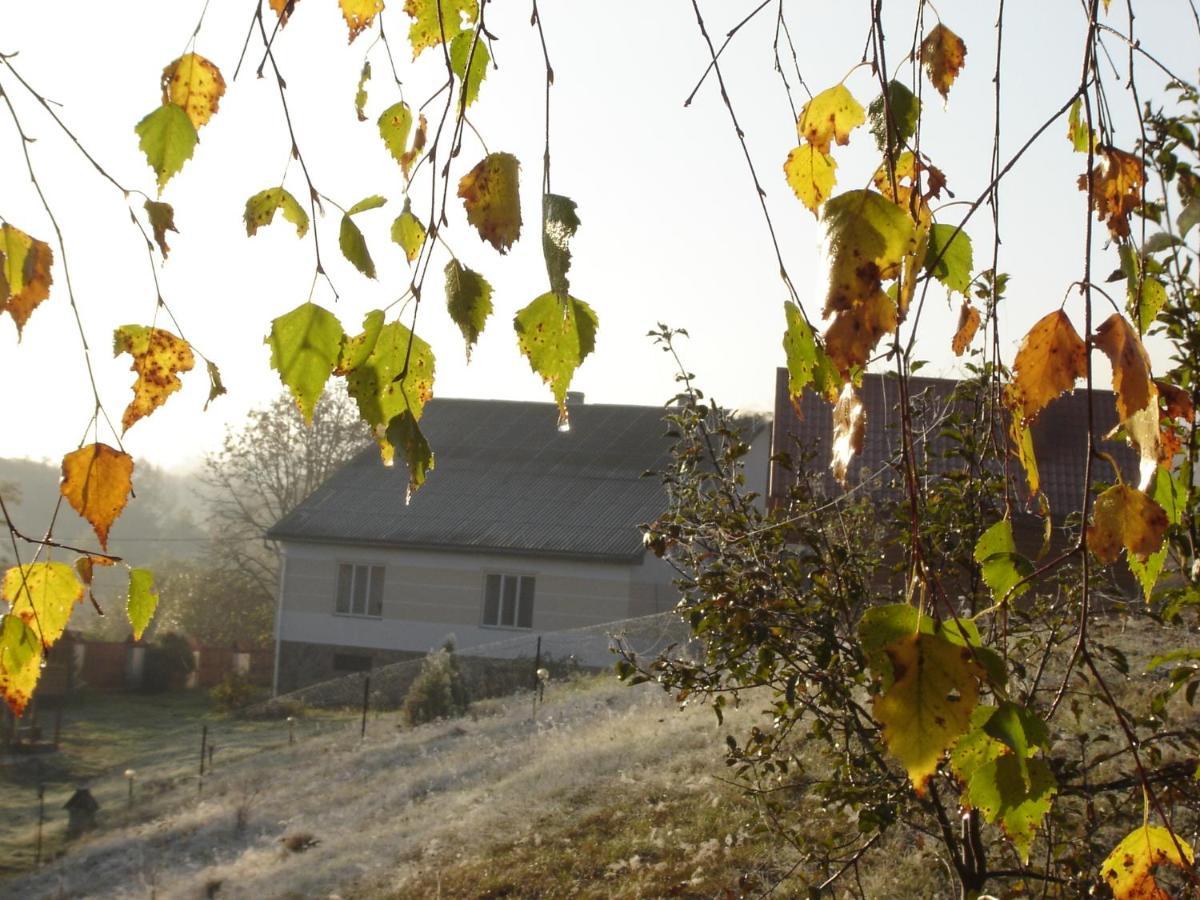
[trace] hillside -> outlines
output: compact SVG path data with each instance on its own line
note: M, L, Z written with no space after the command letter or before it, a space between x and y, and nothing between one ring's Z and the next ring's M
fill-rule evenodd
M753 810L736 790L723 783L719 730L710 711L676 710L664 693L649 685L628 689L607 675L552 685L534 723L528 695L477 704L472 717L410 729L398 727L395 712L372 718L362 742L357 721L301 723L296 744L289 747L283 722L259 723L277 739L238 761L219 765L198 797L191 754L179 764L175 785L138 802L132 823L107 827L38 873L0 883L0 894L24 897L400 897L700 897L760 895L790 871L797 858L755 834ZM886 882L897 897L920 894L939 870L926 853L909 848L902 866L889 854ZM818 798L796 798L812 811L814 840L827 840L831 825L846 828L844 815L823 813ZM773 897L805 896L805 882L793 876L774 890ZM122 819L119 772L109 798L109 821Z

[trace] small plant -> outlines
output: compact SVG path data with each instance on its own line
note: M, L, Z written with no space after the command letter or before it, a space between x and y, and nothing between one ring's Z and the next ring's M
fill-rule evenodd
M402 713L404 720L412 726L442 718L456 717L465 713L470 702L470 695L451 641L447 641L443 647L430 652L423 662L420 672L410 687L403 702Z
M209 697L215 709L221 712L228 713L249 705L255 698L258 691L245 676L237 673L230 673L217 685L209 691Z
M295 832L287 835L281 839L281 843L285 849L293 853L301 853L321 843L311 832Z
M179 690L185 687L188 675L195 669L195 660L191 646L186 637L178 633L170 632L159 637L156 643L147 648L145 658L141 689L150 693L158 693L170 690Z

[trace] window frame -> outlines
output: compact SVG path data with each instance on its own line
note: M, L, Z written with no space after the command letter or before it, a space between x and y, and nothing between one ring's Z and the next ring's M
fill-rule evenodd
M383 604L387 565L382 563L372 562L337 560L332 614L339 617L378 620L383 619ZM365 582L361 583L361 597L357 596L360 591L360 574L365 572ZM356 600L361 601L361 611L356 611ZM343 586L345 586L346 602L343 607ZM343 581L348 569L349 581Z
M481 617L480 622L482 628L510 631L528 632L533 630L537 575L529 572L491 571L484 573L483 578ZM490 590L494 578L497 585L494 619L489 622ZM510 589L510 583L512 592L510 600L512 604L511 615L506 617L506 607L505 598ZM526 590L528 584L527 617L522 615ZM509 618L510 624L505 623L505 618ZM528 624L520 624L527 618Z

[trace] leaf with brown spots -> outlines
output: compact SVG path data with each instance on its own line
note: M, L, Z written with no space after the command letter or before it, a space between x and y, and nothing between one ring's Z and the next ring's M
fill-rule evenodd
M821 152L809 143L791 150L783 167L787 182L797 197L817 216L820 207L830 195L836 180L836 163L830 155Z
M870 358L873 350L883 336L896 330L898 322L897 303L880 289L865 300L852 302L844 309L840 309L835 312L831 323L824 335L826 354L844 379L848 379L855 368L864 366Z
M475 22L478 15L478 0L406 0L403 11L413 19L409 32L409 37L414 59L426 49L437 46L444 42L451 42L466 26Z
M833 141L840 145L848 145L850 132L865 123L866 117L863 108L844 85L839 84L812 97L803 108L797 123L797 129L800 137L809 143L819 154L828 155Z
M905 258L915 253L917 240L914 222L908 213L879 193L865 190L844 192L826 203L823 214L825 254L829 261L829 282L825 300L825 316L841 309L849 309L854 302L869 300L881 289L882 281L896 277Z
M59 562L36 562L9 568L5 573L0 591L4 600L9 604L10 612L20 617L40 638L42 645L50 647L63 635L74 606L83 599L84 588L72 566Z
M1014 383L1021 415L1028 421L1032 420L1052 401L1065 392L1072 389L1077 379L1086 375L1085 345L1063 310L1056 310L1039 320L1028 332L1018 350L1014 364Z
M1141 160L1138 156L1110 147L1104 147L1099 152L1100 160L1092 173L1091 205L1100 220L1106 222L1113 239L1129 237L1129 214L1141 204L1141 190L1145 183L1145 170ZM1085 173L1078 178L1079 190L1088 191L1088 177Z
M279 19L280 27L286 26L299 0L269 0L269 4L271 8L277 15Z
M538 297L516 314L514 325L521 353L527 358L533 371L550 387L558 406L560 426L569 424L566 396L575 372L594 348L599 319L588 304L573 297L549 292Z
M114 330L114 356L126 351L134 358L130 369L138 375L133 387L134 398L123 413L122 424L124 431L163 404L170 395L182 386L177 373L192 370L194 363L194 356L188 342L163 329L136 325L125 325Z
M1194 852L1183 837L1164 828L1146 824L1134 830L1119 843L1101 865L1100 873L1111 890L1115 900L1171 900L1154 879L1153 870L1158 866L1171 865L1187 871L1194 863Z
M358 35L372 24L377 14L384 9L384 0L338 0L338 3L349 30L349 42L353 42Z
M511 153L497 152L488 155L459 181L458 196L463 199L469 223L477 229L482 239L487 241L501 253L505 253L519 237L522 222L519 193L519 161Z
M945 25L939 23L930 32L922 42L920 49L920 60L931 82L945 100L948 96L948 92L965 63L966 47L962 39Z
M3 306L0 310L9 312L17 326L19 338L33 310L49 296L49 290L52 283L51 268L53 261L52 249L46 243L33 238L11 225L5 223L0 229L0 252L3 264L1 271L0 288L4 288L5 298Z
M952 349L956 356L962 356L970 346L979 327L981 320L980 312L973 305L964 299L961 304L958 325L952 341Z
M65 455L62 462L62 478L59 489L75 511L92 525L102 548L107 549L108 535L112 524L120 515L132 490L133 457L102 443L93 443Z
M1169 382L1162 380L1154 380L1163 404L1164 414L1169 418L1178 418L1190 423L1194 419L1195 413L1192 397L1189 392Z
M166 232L170 231L178 234L174 221L174 213L173 208L170 204L147 199L144 205L152 230L155 241L165 261L170 249L166 239Z
M1120 420L1124 421L1137 412L1147 407L1154 398L1154 389L1150 376L1150 359L1136 331L1120 314L1114 313L1096 328L1093 340L1094 346L1102 351L1109 357L1113 370L1113 387L1116 394L1116 404Z
M865 435L866 413L860 398L852 383L847 382L843 387L833 411L833 434L831 470L835 478L844 486L846 483L849 465L855 455L861 452Z
M10 613L4 616L0 626L0 694L14 715L21 716L32 697L40 676L43 648L35 633L21 617Z
M1092 520L1087 529L1087 545L1102 563L1112 563L1117 559L1123 548L1143 561L1161 547L1164 535L1169 524L1167 514L1160 505L1144 493L1124 484L1118 484L1106 490L1096 498Z
M191 53L182 56L164 68L161 80L163 104L172 103L183 108L197 131L218 111L219 102L225 91L225 82L217 66L199 54Z

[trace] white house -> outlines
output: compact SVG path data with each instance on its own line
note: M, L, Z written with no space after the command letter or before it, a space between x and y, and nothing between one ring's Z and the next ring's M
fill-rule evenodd
M402 464L385 469L372 446L340 470L267 533L280 546L282 559L276 634L276 691L282 691L423 654L452 634L459 648L468 649L518 635L545 635L669 610L678 601L669 567L644 549L639 527L661 514L666 503L660 479L643 473L667 463L670 446L662 407L584 404L575 397L569 432L559 432L553 404L440 398L428 403L421 425L435 453L435 470L406 506L407 473ZM757 440L747 463L747 481L765 493L768 440Z

